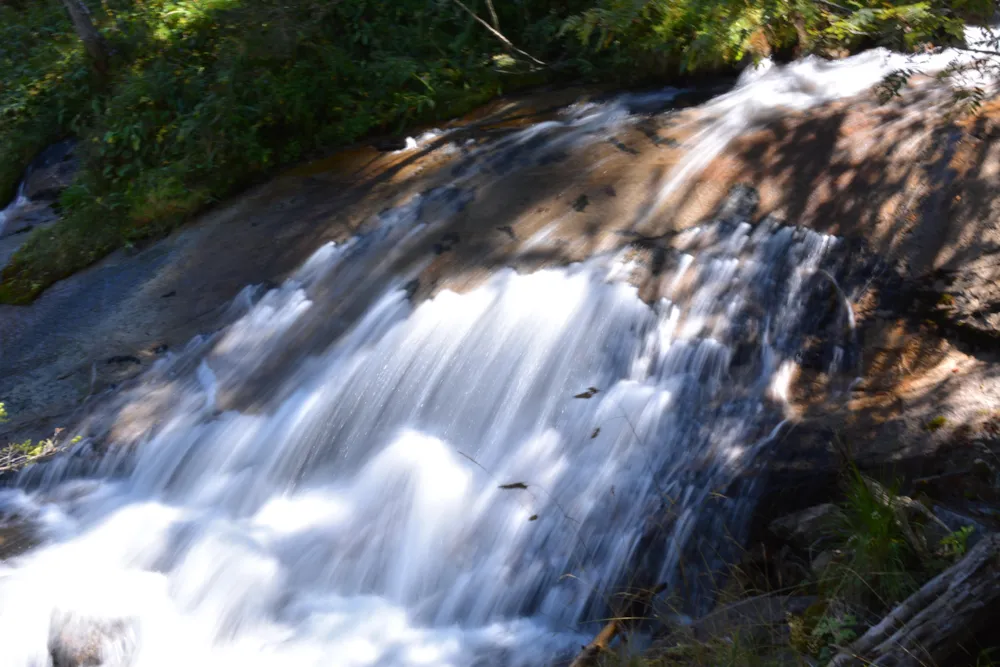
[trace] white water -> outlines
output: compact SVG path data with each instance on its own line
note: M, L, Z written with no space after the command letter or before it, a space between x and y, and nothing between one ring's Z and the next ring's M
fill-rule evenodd
M810 56L783 67L777 67L769 59L745 70L734 90L707 103L698 117L699 128L689 140L699 150L692 150L659 184L657 196L647 215L647 219L657 214L679 187L701 172L737 137L783 114L798 112L823 104L858 95L872 88L892 72L906 69L930 76L943 71L951 65L982 59L980 55L948 49L933 54L905 55L878 48L845 59L830 61ZM988 71L972 70L955 77L949 82L955 87L989 86L994 84ZM966 29L966 41L973 47L988 42L992 33L975 27ZM925 111L935 103L944 105L948 99L947 88L938 87L937 94L920 110Z
M49 666L52 652L70 635L106 665L163 666L543 666L586 642L610 592L630 573L682 589L676 566L685 555L714 565L744 524L749 506L729 485L780 432L796 354L812 323L807 296L830 283L820 277L835 239L792 228L729 219L681 234L655 304L649 307L626 280L634 267L617 255L523 276L504 270L464 296L446 292L414 308L403 287L418 268L396 263L409 245L461 205L461 189L443 189L388 213L361 239L319 250L288 283L256 300L251 289L234 304L234 324L161 361L140 384L108 404L119 423L103 457L84 441L72 456L21 476L22 488L0 491L0 516L32 525L43 545L0 566L0 665ZM700 135L669 184L698 170L703 157L758 120L781 89L788 107L802 108L861 90L855 79L871 69L871 54L828 67L808 63L772 69L705 108L724 133ZM482 152L474 165L510 165L510 150L537 154L607 135L616 123L629 121L621 104L578 109L567 120L541 124Z
M9 220L13 219L32 202L24 195L24 183L19 186L15 199L9 203L7 207L0 211L0 237L2 237Z

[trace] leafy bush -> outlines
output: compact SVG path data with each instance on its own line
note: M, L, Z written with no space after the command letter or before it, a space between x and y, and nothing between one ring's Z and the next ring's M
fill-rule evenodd
M80 114L93 92L94 81L83 57L83 51L59 2L46 2L0 3L0 157L0 207L13 197L24 167L45 147L79 130Z
M974 526L965 526L941 539L939 547L941 555L950 561L956 561L961 559L966 553L968 549L968 541L974 531Z
M564 59L543 73L524 66L498 66L508 55L503 44L451 0L405 0L389 3L373 0L305 0L291 4L282 0L109 0L91 9L114 52L112 73L108 81L97 81L89 74L81 49L57 2L33 3L27 12L0 4L0 80L13 82L0 93L0 149L6 171L0 173L0 196L10 196L23 167L44 145L69 134L79 137L82 168L79 180L61 199L66 218L54 229L36 232L1 275L0 302L28 302L45 287L124 244L164 233L195 211L272 170L324 148L349 143L371 132L390 131L462 114L506 90L574 69L571 49L560 48L553 40L565 16L578 5L537 0L499 4L499 20L507 35L542 58Z
M848 50L880 45L903 51L917 50L928 43L940 44L962 42L966 18L972 16L988 19L994 9L988 0L934 0L927 2L856 0L839 3L810 0L766 0L760 3L741 0L602 0L593 7L570 19L565 28L596 49L617 49L635 53L656 53L689 69L711 68L739 61L761 49L754 47L755 36L765 36L770 49L787 52L793 48L801 53Z

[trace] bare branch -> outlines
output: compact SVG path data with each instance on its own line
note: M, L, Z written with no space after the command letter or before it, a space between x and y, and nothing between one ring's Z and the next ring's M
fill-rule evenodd
M485 27L512 50L524 56L539 65L545 66L547 64L513 45L513 43L495 28L476 14L470 9L460 0L454 0L454 2L477 21Z
M498 31L500 30L499 18L495 8L492 0L486 0L487 7L490 13L494 28Z

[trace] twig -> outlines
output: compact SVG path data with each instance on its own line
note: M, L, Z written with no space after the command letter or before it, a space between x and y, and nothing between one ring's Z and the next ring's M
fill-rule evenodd
M607 651L613 641L627 629L627 621L645 620L645 615L627 614L622 616L617 616L609 621L588 645L583 648L570 665L570 667L597 667L601 654ZM647 607L651 604L655 597L667 589L667 585L661 583L655 587L644 591L633 600L632 604Z
M852 10L829 0L817 0L821 3L844 12L848 14L853 14Z
M486 3L491 16L491 19L495 28L499 31L500 29L498 14L497 13L492 0L486 0Z
M971 47L955 46L957 47L953 47L955 50L981 54L989 56L1000 56L1000 51L996 50L992 50L982 49Z
M526 52L518 48L507 38L495 28L476 14L470 9L460 0L453 0L457 5L485 27L512 50L524 56L539 65L545 66L545 63Z

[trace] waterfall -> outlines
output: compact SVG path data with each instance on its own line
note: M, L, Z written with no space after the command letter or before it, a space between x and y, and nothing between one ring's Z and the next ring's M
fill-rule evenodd
M9 220L13 219L17 215L30 204L30 200L24 195L24 183L22 182L19 186L14 199L2 210L0 210L0 237L2 237Z
M427 261L411 259L413 247L469 200L463 182L478 168L499 173L583 142L603 139L616 124L631 122L627 99L581 107L486 146L454 169L454 181L386 211L350 242L322 247L285 283L267 292L250 287L233 304L231 324L165 356L134 385L96 407L87 424L92 434L64 458L24 471L15 487L0 490L0 520L29 524L39 546L0 565L0 666L49 665L53 651L74 636L100 665L157 665L541 667L585 644L609 597L634 574L697 599L700 585L679 575L686 558L717 568L745 527L754 494L745 474L781 438L798 354L823 319L838 266L838 239L766 219L753 225L739 201L716 220L673 237L652 298L641 299L633 278L640 267L629 249L599 254L582 263L521 274L504 268L464 294L444 291L415 304L408 286ZM819 64L799 64L746 77L734 92L707 105L710 122L663 188L703 167L704 158L767 114L745 101L768 99L769 114L858 92L859 87L817 85ZM878 52L836 64L837 80L871 74ZM833 374L851 351L851 339L833 337L824 362ZM835 318L851 311L833 299ZM785 101L770 99L780 83Z

